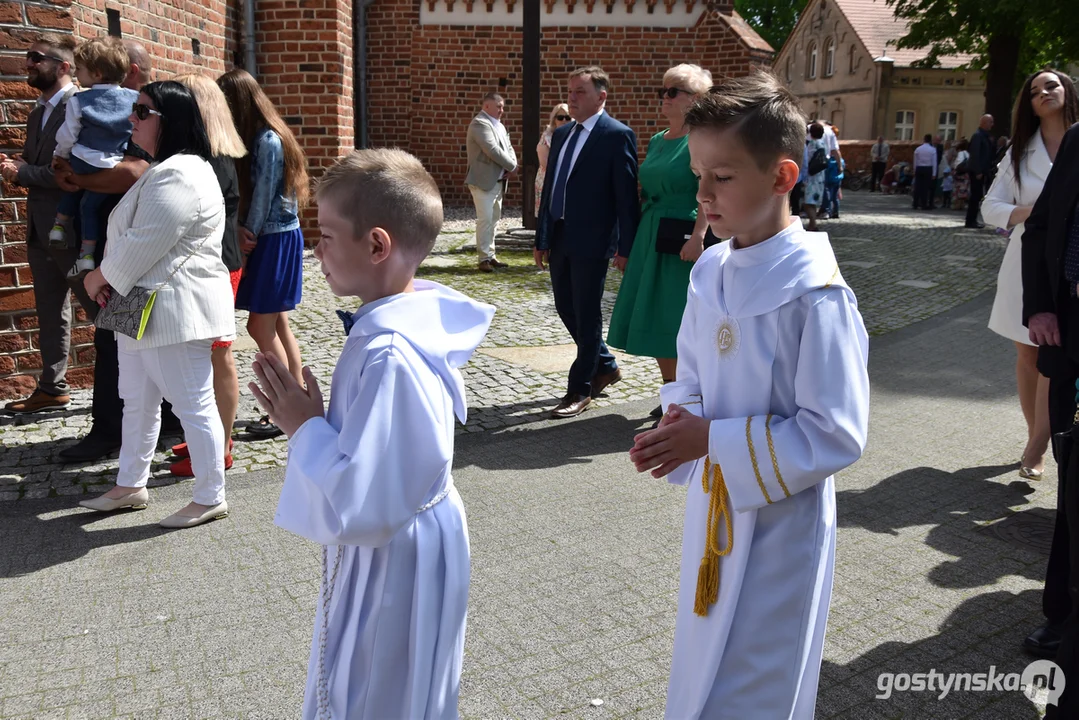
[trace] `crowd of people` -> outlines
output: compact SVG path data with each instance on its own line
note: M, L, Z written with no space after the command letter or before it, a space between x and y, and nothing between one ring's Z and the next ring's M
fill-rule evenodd
M223 474L231 464L231 434L239 404L238 376L230 345L235 333L233 308L249 311L248 330L262 352L282 359L300 377L300 354L286 315L301 299L303 247L298 214L310 191L305 159L295 138L255 80L241 69L231 70L215 81L196 74L150 83L151 58L137 41L100 37L76 45L72 37L44 34L26 53L27 81L41 95L27 122L27 141L20 158L0 157L0 176L27 189L28 250L39 319L43 371L31 396L6 404L8 413L29 413L65 407L70 401L66 377L72 315L71 290L91 318L140 288L154 293L136 337L96 327L92 429L82 440L58 453L65 462L91 461L121 451L116 488L82 504L97 511L146 506L150 465L162 425L183 431L185 441L173 447L172 474L195 479L193 502L160 522L167 527L190 527L227 514ZM263 437L281 434L267 416L249 424L248 432ZM83 91L71 83L75 71Z
M224 485L238 407L234 309L248 311L247 330L258 345L251 391L267 414L248 428L261 436L289 435L290 456L275 522L323 545L323 573L302 716L452 717L457 713L469 579L468 524L452 478L454 422L467 417L461 368L482 341L496 309L414 275L442 229L440 189L418 159L397 149L355 151L324 172L315 190L321 238L314 252L333 293L363 300L356 313L343 313L348 338L334 373L328 409L291 331L287 314L301 302L303 242L298 218L311 193L304 152L253 76L235 68L215 80L195 74L150 83L150 57L138 43L100 37L76 46L72 38L45 34L26 53L27 82L39 91L21 158L0 157L0 176L27 188L28 248L41 328L43 371L33 394L6 406L14 414L61 408L70 402L65 376L73 294L97 322L93 430L61 457L88 461L120 449L116 487L80 505L99 512L147 508L150 466L164 422L179 424L186 440L173 448L173 474L194 477L192 502L159 521L166 528L189 528L229 515ZM542 160L533 262L549 272L556 311L578 348L554 418L573 418L623 375L607 345L656 359L663 381L654 426L635 437L628 457L638 471L689 486L668 709L669 716L809 717L813 713L831 592L836 532L834 474L857 460L866 445L868 416L868 335L825 233L815 233L821 215L837 216L843 161L834 127L806 120L794 95L764 71L717 83L698 65L681 64L666 70L656 93L665 127L651 138L639 168L636 134L605 111L612 80L599 66L580 67L567 77L567 101L553 109L537 150ZM1020 404L1029 429L1019 475L1040 479L1051 433L1055 435L1061 500L1045 589L1046 623L1025 641L1026 648L1079 670L1079 552L1070 546L1079 520L1079 445L1069 442L1079 385L1079 216L1075 211L1079 149L1079 99L1068 76L1048 69L1028 77L1016 106L1013 137L998 165L987 114L968 146L949 147L928 136L915 153L912 180L916 208L959 200L959 176L967 177L967 226L985 221L1011 231L989 327L1016 343ZM505 99L490 92L467 130L468 185L477 209L478 270L503 268L493 242L506 184L519 167L504 125ZM600 303L611 266L624 274L605 340ZM149 296L134 319L107 331L105 319L142 292ZM871 150L874 184L887 182L889 147L880 137Z

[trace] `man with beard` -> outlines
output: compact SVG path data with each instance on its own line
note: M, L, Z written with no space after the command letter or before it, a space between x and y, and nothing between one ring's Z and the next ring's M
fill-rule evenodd
M120 448L123 411L123 403L118 390L118 355L114 332L96 329L94 342L96 358L94 372L94 386L91 431L78 442L62 450L58 455L64 462L88 462L107 456ZM65 161L58 163L57 180L62 189L70 191L82 189L114 195L102 207L101 215L105 226L110 211L148 168L152 159L140 148L129 141L125 157L116 167L85 175L75 175ZM150 82L151 59L144 47L135 40L123 40L129 59L129 71L121 86L135 90ZM162 433L179 432L180 425L169 404L163 402ZM107 233L103 227L101 234L106 242L97 244L95 262L100 266L107 241Z
M75 38L50 34L42 34L26 53L27 83L40 92L36 105L28 117L24 148L20 157L10 158L0 154L0 173L6 181L27 187L26 218L27 259L33 276L33 285L39 322L39 341L42 369L36 388L28 398L7 403L5 409L11 413L33 413L66 407L70 401L66 374L69 352L72 311L66 274L76 260L75 244L57 249L49 246L48 234L55 216L61 193L51 168L57 130L64 123L67 99L77 90L71 80Z

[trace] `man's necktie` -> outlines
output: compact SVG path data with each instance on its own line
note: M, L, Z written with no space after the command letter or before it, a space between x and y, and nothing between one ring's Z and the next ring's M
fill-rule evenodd
M583 125L578 123L572 132L566 144L565 148L552 191L553 195L549 207L550 216L556 220L562 219L564 214L566 187L572 163L574 150L579 138Z
M344 325L345 334L348 335L355 322L353 313L348 311L337 309L335 312Z

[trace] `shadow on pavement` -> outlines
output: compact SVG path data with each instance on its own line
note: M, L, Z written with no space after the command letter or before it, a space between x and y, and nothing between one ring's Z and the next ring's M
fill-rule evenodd
M116 515L83 510L44 519L38 514L47 515L76 508L78 497L39 502L28 501L0 506L0 525L4 528L3 537L4 553L0 554L0 578L10 578L30 574L52 566L65 564L83 557L96 548L142 541L170 532L156 525L157 515L146 515L146 523L129 527L94 530L91 525ZM137 511L120 511L128 513Z
M1001 591L985 593L966 600L952 611L936 635L912 642L884 642L845 664L824 661L822 667L817 709L820 718L930 718L989 717L1019 720L1041 718L1038 707L1019 691L997 690L979 692L953 689L941 699L941 690L917 692L893 690L890 697L878 699L887 683L879 675L889 673L988 673L993 665L997 674L1021 673L1035 658L1026 656L1018 648L1022 635L1014 635L1012 625L1027 606L1038 603L1037 591L1028 590L1017 594ZM997 625L997 632L987 635L987 626ZM881 622L878 617L867 622Z
M1037 549L1024 548L1022 559L1010 558L1007 564L989 562L1000 553L999 540L989 537L985 525L1016 514L1009 509L1027 502L1034 489L1022 480L1004 484L994 479L1016 471L1016 465L992 465L962 469L953 473L927 467L904 470L865 490L846 490L837 493L838 527L860 527L875 533L898 535L901 528L932 525L924 544L954 558L939 564L927 576L935 586L947 588L976 588L994 584L1003 577L1017 574L1038 582L1044 579L1044 559Z

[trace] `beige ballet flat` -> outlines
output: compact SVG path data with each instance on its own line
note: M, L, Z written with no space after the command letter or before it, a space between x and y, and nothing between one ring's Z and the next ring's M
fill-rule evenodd
M130 493L120 498L110 498L104 495L93 499L80 501L79 505L86 508L100 512L111 512L122 509L141 510L147 508L149 498L147 488L140 488L136 492Z
M198 516L193 517L182 515L175 513L160 521L159 525L164 528L177 529L194 527L215 520L227 517L229 513L227 502L224 501L210 508Z
M1041 480L1043 476L1043 472L1030 467L1022 466L1019 471L1019 476L1025 479L1037 481Z

